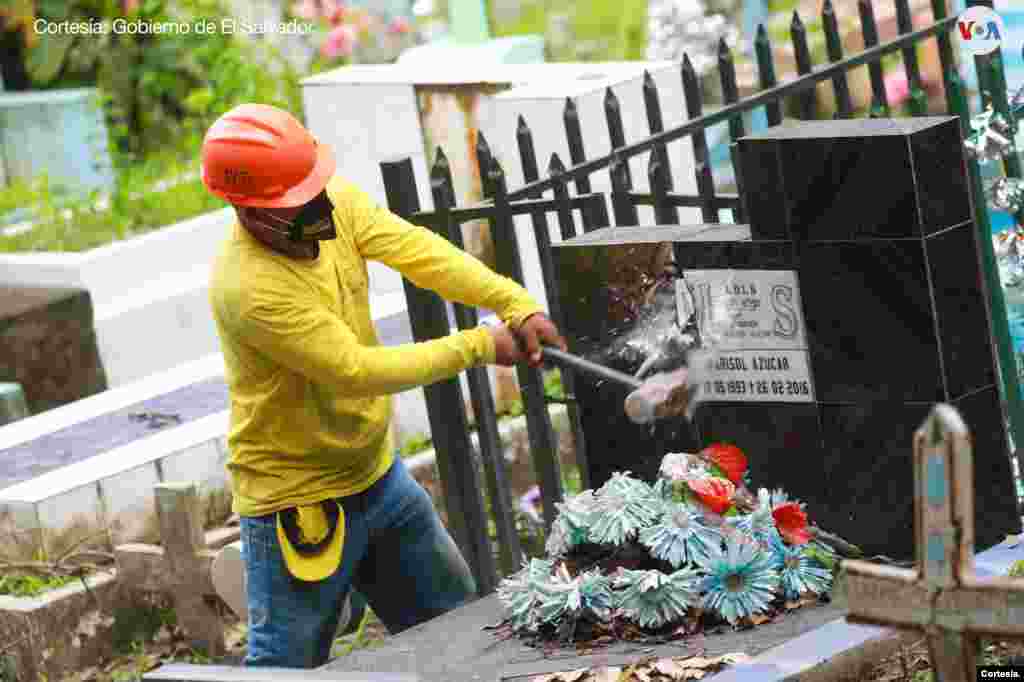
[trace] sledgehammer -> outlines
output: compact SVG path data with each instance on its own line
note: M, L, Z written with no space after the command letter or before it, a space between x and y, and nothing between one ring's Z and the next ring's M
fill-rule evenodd
M553 363L588 375L593 378L606 380L632 389L624 403L624 411L631 421L638 424L645 424L661 418L689 415L696 397L698 387L690 368L685 367L669 372L657 373L644 381L624 373L549 346L543 346L542 351L544 358Z

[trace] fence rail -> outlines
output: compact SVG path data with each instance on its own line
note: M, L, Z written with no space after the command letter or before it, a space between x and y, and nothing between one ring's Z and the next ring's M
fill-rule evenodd
M429 174L435 210L419 210L415 178L409 158L382 164L389 208L411 222L429 227L462 248L460 224L486 218L494 236L497 271L523 284L523 268L513 218L528 215L537 244L540 267L553 321L564 329L552 259L548 218L553 212L563 241L578 235L576 213L585 233L608 225L638 225L638 207L652 207L657 224L679 224L678 208L699 208L704 223L719 223L721 210L731 210L734 222L743 222L747 214L742 177L735 161L735 141L746 134L743 115L764 106L769 126L781 125L786 104L802 119L817 117L817 85L831 81L837 118L851 118L856 110L846 74L865 65L870 73L871 101L866 114L874 118L891 116L880 60L890 54L901 54L910 89L906 111L914 117L930 113L915 48L925 40L936 40L942 71L946 113L960 116L967 133L970 112L949 37L957 18L947 16L946 0L932 0L933 23L914 31L909 0L894 0L899 36L881 44L872 2L857 0L864 51L844 57L836 13L830 0L825 1L822 16L828 64L813 65L804 23L795 12L790 29L798 77L778 84L769 33L761 25L754 42L760 91L741 100L732 52L723 41L718 48L718 73L726 106L704 114L700 82L687 55L681 60L680 73L688 120L667 130L663 123L659 91L650 73L644 73L643 96L650 136L634 142L626 141L619 99L610 87L605 93L604 111L612 149L609 154L587 159L577 106L567 97L563 121L571 166L552 153L542 178L530 128L520 115L516 133L524 184L512 191L483 134L478 136L476 155L485 200L473 206L456 207L450 167L442 149L438 149ZM483 595L496 585L493 541L497 542L503 574L519 568L523 558L504 470L491 389L483 369L468 372L471 402L480 436L479 453L494 521L494 540L489 536L486 510L466 429L466 415L458 381L452 380L427 387L426 396L449 517L455 535L472 566ZM1015 442L1023 442L1020 399L1001 288L996 268L977 162L969 162L991 325L1001 366L1004 394ZM551 525L563 494L557 444L539 371L524 365L517 367L535 473L539 479L545 524ZM405 282L415 340L435 338L449 333L448 318L440 298ZM717 194L706 133L708 127L727 122L737 193ZM975 58L984 102L1009 115L1001 58L996 55ZM696 195L675 192L667 145L689 137L695 162ZM587 488L586 447L574 404L572 371L561 370L579 469ZM648 191L635 191L629 159L648 153ZM612 185L608 196L592 190L591 177L606 168ZM473 311L456 305L456 323L461 330L477 324ZM1020 178L1020 165L1015 158L1006 160L1007 175Z

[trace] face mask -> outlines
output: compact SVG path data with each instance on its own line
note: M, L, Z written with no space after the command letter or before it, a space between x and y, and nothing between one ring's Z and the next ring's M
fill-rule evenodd
M290 241L297 242L309 242L336 239L337 233L333 218L333 205L328 197L327 192L323 191L313 199L305 204L292 221L282 219L270 213L264 213L255 218L257 222L274 232L287 235ZM275 225L270 224L264 218L275 220Z

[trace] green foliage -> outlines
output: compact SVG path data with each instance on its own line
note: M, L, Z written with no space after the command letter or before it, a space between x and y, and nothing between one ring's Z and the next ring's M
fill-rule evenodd
M400 453L402 457L408 457L424 451L428 450L432 447L432 438L427 434L420 433L409 438L399 449Z
M16 682L17 680L14 657L7 655L0 655L0 682Z
M238 103L252 101L275 104L298 114L301 104L297 75L280 55L265 45L219 29L221 19L230 14L222 0L146 0L126 14L120 3L109 0L38 0L34 15L45 20L108 24L108 29L86 34L26 32L25 66L35 86L40 89L91 86L99 87L116 155L126 154L129 162L175 138L203 130L215 117ZM114 20L151 25L214 23L218 29L207 33L172 31L156 33L108 30Z
M544 383L545 395L550 399L565 400L565 395L560 372L557 368L544 374Z
M47 591L65 586L76 579L72 577L62 576L49 576L47 577L13 573L0 576L0 595L24 598L35 597Z
M133 606L118 607L114 612L114 622L111 635L113 639L114 650L120 654L139 653L143 642L150 642L162 626L172 627L176 622L176 615L172 608L150 605L138 605Z
M584 3L570 0L536 0L523 3L518 21L494 28L495 36L500 37L525 34L547 35L550 17L559 14L568 14L574 40L563 48L549 48L549 58L553 61L612 61L644 59L646 50L646 36L647 4L645 0L596 0ZM599 46L595 51L585 52L583 48L590 41Z
M142 164L122 172L122 180L105 206L97 204L98 196L72 201L56 192L43 176L30 184L21 183L0 191L0 216L14 208L29 208L34 227L30 231L9 235L0 234L0 252L31 251L83 251L178 222L226 206L224 202L209 193L197 177L160 189L152 189L156 172L163 164ZM181 171L165 170L166 178L194 170L195 164L180 163L174 167Z
M1008 575L1009 577L1020 578L1024 578L1024 560L1018 560L1013 564L1009 570Z

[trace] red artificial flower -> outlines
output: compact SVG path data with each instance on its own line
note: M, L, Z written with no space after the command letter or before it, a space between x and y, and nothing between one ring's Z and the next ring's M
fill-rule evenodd
M807 515L796 502L787 502L776 507L772 512L773 518L780 534L790 545L798 545L805 544L810 541L812 537L807 527L808 523Z
M742 451L734 445L723 443L714 443L701 451L701 455L712 462L727 475L730 481L739 486L748 467L747 459Z
M732 498L736 488L729 480L717 477L709 477L707 478L687 480L688 486L697 496L702 503L717 514L724 514L732 505Z

